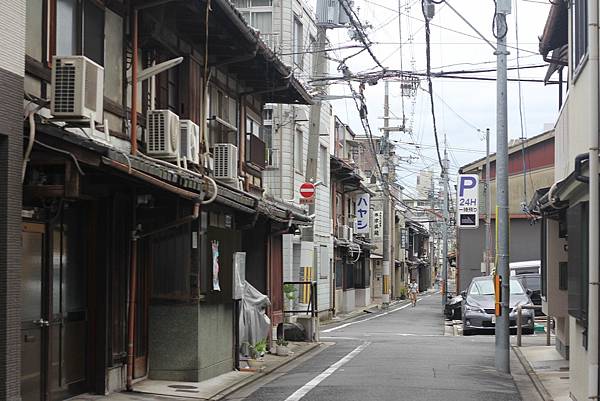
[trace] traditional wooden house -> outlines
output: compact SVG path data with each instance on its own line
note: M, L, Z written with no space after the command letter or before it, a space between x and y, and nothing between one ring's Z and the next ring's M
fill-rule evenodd
M301 211L262 197L262 174L267 156L261 128L264 103L310 104L306 90L227 0L206 1L34 0L27 3L24 95L25 107L22 220L22 275L12 283L21 288L21 395L23 400L63 399L84 392L104 393L129 388L142 378L198 382L236 368L237 336L233 280L234 256L245 255L245 279L273 299L270 313L275 323L282 320L282 234L312 220Z

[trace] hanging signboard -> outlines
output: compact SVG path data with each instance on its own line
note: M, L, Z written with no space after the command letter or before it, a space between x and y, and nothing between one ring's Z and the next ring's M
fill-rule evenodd
M477 228L479 225L479 176L471 174L462 174L458 176L457 201L457 224L459 228Z
M370 234L369 218L370 220L370 195L367 193L356 195L356 210L355 229L355 233L360 234Z
M408 249L408 229L406 228L401 228L400 232L401 238L401 249Z
M383 235L382 231L383 225L383 211L376 211L372 214L374 215L373 220L373 238L376 239L382 239Z

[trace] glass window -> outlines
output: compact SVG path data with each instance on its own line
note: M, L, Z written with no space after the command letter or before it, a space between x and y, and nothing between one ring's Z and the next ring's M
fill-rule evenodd
M98 64L103 65L104 63L104 10L96 5L93 1L87 0L84 4L83 37L83 54Z
M259 32L264 33L272 33L272 12L253 12L251 15L251 26L258 30Z
M304 138L303 134L301 130L297 130L295 136L294 151L294 163L296 171L301 173L305 170L303 168L304 154Z
M320 161L320 178L324 185L328 185L328 171L329 157L326 146L320 146L319 163Z
M57 0L56 7L56 55L72 55L77 54L77 0Z
M572 22L571 26L572 32L571 54L572 58L572 71L577 71L584 58L587 53L588 41L588 32L587 19L588 5L587 7L588 0L573 0L572 5L571 16Z
M298 18L294 16L293 35L293 44L294 62L299 68L303 69L303 53L302 55L303 47L303 29L302 24Z

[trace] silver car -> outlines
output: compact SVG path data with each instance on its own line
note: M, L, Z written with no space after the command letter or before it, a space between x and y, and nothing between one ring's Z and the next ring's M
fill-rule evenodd
M462 315L463 325L463 335L471 334L477 330L494 330L496 318L495 313L495 305L494 284L493 277L488 276L484 277L477 277L473 279L467 291L463 291L462 295L463 297ZM533 305L529 295L519 280L514 277L510 279L510 328L516 328L517 324L517 306L529 306ZM529 309L523 309L522 314L521 321L523 329L523 333L533 333L534 329L534 311Z

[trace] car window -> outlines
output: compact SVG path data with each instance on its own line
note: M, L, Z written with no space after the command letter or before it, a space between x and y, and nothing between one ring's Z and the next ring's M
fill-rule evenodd
M541 280L540 276L534 275L530 276L524 277L521 279L524 287L533 291L539 291L541 288Z
M472 295L494 295L494 286L492 280L478 280L473 282L469 294Z
M510 293L516 295L524 294L525 292L524 288L518 280L510 280Z

